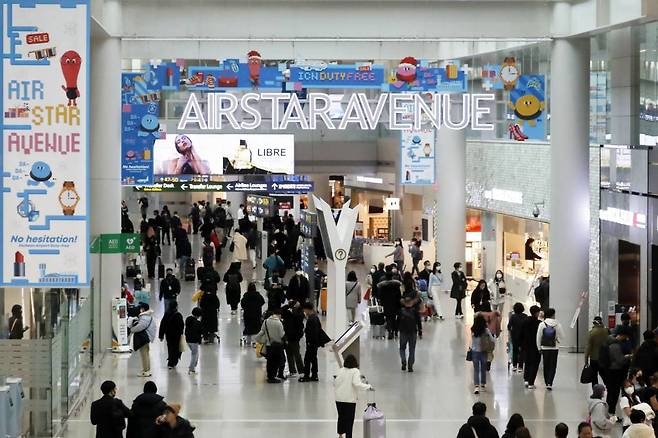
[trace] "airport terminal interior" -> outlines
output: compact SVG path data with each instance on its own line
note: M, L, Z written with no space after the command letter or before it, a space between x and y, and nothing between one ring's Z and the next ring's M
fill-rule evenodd
M0 221L0 438L156 438L265 437L651 438L658 432L658 5L654 0L0 0L2 68Z

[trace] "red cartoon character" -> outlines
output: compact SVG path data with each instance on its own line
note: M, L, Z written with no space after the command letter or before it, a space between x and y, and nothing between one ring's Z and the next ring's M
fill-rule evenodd
M400 62L396 70L396 76L397 80L395 84L398 88L406 84L412 85L416 81L417 75L417 67L418 61L413 57L404 57Z
M66 82L66 86L62 85L62 89L66 92L66 96L68 99L68 106L77 106L76 98L80 97L80 92L77 85L78 76L81 64L81 57L76 51L67 51L62 56L60 60L61 68Z
M259 85L260 72L261 66L261 61L262 59L260 53L254 50L248 52L247 56L248 58L248 64L250 80L253 86L255 87Z

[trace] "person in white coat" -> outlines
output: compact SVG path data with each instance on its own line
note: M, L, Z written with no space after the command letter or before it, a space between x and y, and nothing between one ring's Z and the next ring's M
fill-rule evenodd
M564 333L561 324L555 318L555 309L549 308L544 311L545 320L539 324L536 336L536 341L537 347L541 353L544 364L544 380L548 391L552 390L553 382L556 374L559 346L564 338Z
M154 320L153 312L146 303L140 303L139 308L140 312L139 316L132 321L131 328L131 333L133 333L133 346L134 350L139 351L142 364L142 372L139 376L146 377L151 376L150 365L150 343L153 342L156 337L157 329L157 324ZM143 339L144 343L139 345L134 345L138 343L134 336L140 336L140 339ZM136 334L143 332L148 336L144 337Z
M343 367L338 370L334 380L334 385L336 405L338 415L337 426L337 432L340 438L352 438L352 432L355 415L356 404L359 390L372 390L372 386L366 383L362 382L361 375L356 357L350 354L344 360Z
M244 261L248 260L247 243L247 238L240 233L239 229L235 228L233 238L233 242L234 247L233 251L234 261Z

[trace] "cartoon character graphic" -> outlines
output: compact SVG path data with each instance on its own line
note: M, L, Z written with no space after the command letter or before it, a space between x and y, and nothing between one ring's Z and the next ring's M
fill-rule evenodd
M398 88L400 88L404 85L412 86L416 82L417 76L417 69L418 61L413 57L404 57L400 62L396 70L396 77L397 81L393 84Z
M152 134L155 138L159 138L160 134L159 133L159 121L157 113L158 113L159 109L158 105L154 103L151 103L148 108L147 113L142 117L139 128L138 135L140 137L146 137Z
M36 186L42 183L48 187L52 187L55 183L51 179L53 175L50 166L46 163L42 161L36 161L32 166L29 175L31 179L27 181L27 185L32 186Z
M257 51L253 50L249 51L247 55L248 59L249 77L251 84L256 88L259 84L260 74L262 59L260 53Z
M78 76L81 64L81 57L76 51L66 51L60 59L61 68L65 79L66 85L62 85L62 89L65 91L68 102L67 106L78 106L76 101L80 96L80 92L77 85Z
M513 90L510 96L509 107L514 110L514 114L518 120L518 124L523 125L526 121L529 126L536 126L538 118L542 115L545 108L545 104L543 100L543 94L538 90L529 86L524 90Z

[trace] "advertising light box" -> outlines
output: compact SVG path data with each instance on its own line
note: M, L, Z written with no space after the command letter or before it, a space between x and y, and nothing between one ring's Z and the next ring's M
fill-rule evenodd
M266 174L294 174L294 135L245 134L179 134L169 135L164 139L156 139L154 147L154 174L160 176L201 175L243 175Z

